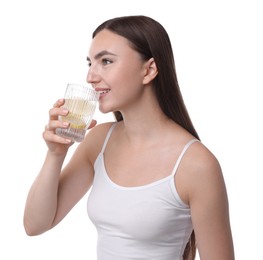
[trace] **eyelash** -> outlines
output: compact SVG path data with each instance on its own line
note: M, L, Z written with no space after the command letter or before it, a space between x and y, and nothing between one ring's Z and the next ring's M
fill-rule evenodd
M102 58L101 61L102 65L107 65L112 63L112 61L111 60L106 58ZM90 60L87 65L89 66L87 67L91 67L92 64Z
M102 64L107 65L112 63L112 61L106 58L103 58L102 60Z

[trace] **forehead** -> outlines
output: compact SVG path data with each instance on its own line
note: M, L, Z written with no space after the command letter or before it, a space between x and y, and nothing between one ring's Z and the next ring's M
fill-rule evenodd
M89 53L90 58L96 57L94 56L99 53L105 51L118 55L131 52L135 52L136 51L131 48L131 43L124 37L121 36L106 29L105 29L101 31L93 38L90 46Z

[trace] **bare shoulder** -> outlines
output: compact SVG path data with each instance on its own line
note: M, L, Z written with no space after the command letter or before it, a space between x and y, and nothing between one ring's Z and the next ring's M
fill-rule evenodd
M195 142L192 146L186 154L185 159L189 160L187 164L187 165L191 167L188 168L189 174L201 175L198 177L209 177L213 178L220 174L221 177L221 169L220 164L218 160L214 154L203 144L200 142ZM189 164L189 162L190 160L192 164Z
M99 124L89 130L83 142L79 144L79 145L76 151L77 154L83 156L88 157L92 164L93 164L101 150L107 134L110 128L114 123L115 122L107 122L105 123Z
M184 169L187 173L186 175L190 175L188 176L192 178L199 177L207 177L211 176L212 177L219 174L221 175L221 169L220 164L216 157L205 145L200 142L193 142L189 147L182 159L180 167Z
M225 192L225 186L222 172L220 164L216 157L205 145L200 142L195 142L189 147L181 161L180 165L177 172L178 186L179 192L181 191L183 199L188 204L194 200L203 196L211 195L216 192L223 193Z
M115 122L107 122L105 123L99 124L94 127L91 129L89 131L85 139L86 142L91 142L95 141L95 143L103 141L101 142L103 142L110 128Z

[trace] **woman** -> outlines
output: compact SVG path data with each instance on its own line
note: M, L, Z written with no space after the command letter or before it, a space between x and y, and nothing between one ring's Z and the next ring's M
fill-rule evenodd
M49 112L50 119L43 134L48 150L44 163L29 192L24 214L24 226L28 235L38 235L56 226L92 186L88 202L88 213L98 232L98 260L143 259L169 260L182 259L194 259L196 244L201 260L234 260L234 252L229 217L227 194L220 166L216 158L200 141L191 121L181 95L177 80L171 44L166 31L157 21L145 16L129 16L115 18L104 22L94 31L88 59L90 65L87 80L100 93L99 108L102 113L114 112L117 122L104 123L97 126L95 119L83 142L79 144L71 159L64 168L63 161L72 142L55 134L56 127L69 127L58 121L58 115L65 115L69 112L62 109L63 99L58 100Z

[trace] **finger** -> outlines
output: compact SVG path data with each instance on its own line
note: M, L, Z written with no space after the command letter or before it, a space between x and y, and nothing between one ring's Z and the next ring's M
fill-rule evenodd
M72 140L65 138L59 136L49 131L44 131L42 134L43 139L47 142L55 143L60 144L58 143L62 144L65 144L70 146L75 143Z
M60 99L58 100L57 100L55 104L52 106L55 108L59 107L64 104L65 100L64 99Z
M54 132L56 128L68 128L70 124L69 122L56 120L50 120L48 124L45 125L45 131L52 131Z
M88 128L89 129L93 128L97 123L97 121L93 119L91 123Z
M68 110L62 107L54 107L56 108L51 108L49 111L49 116L51 120L57 120L58 118L58 116L66 116L69 112Z

